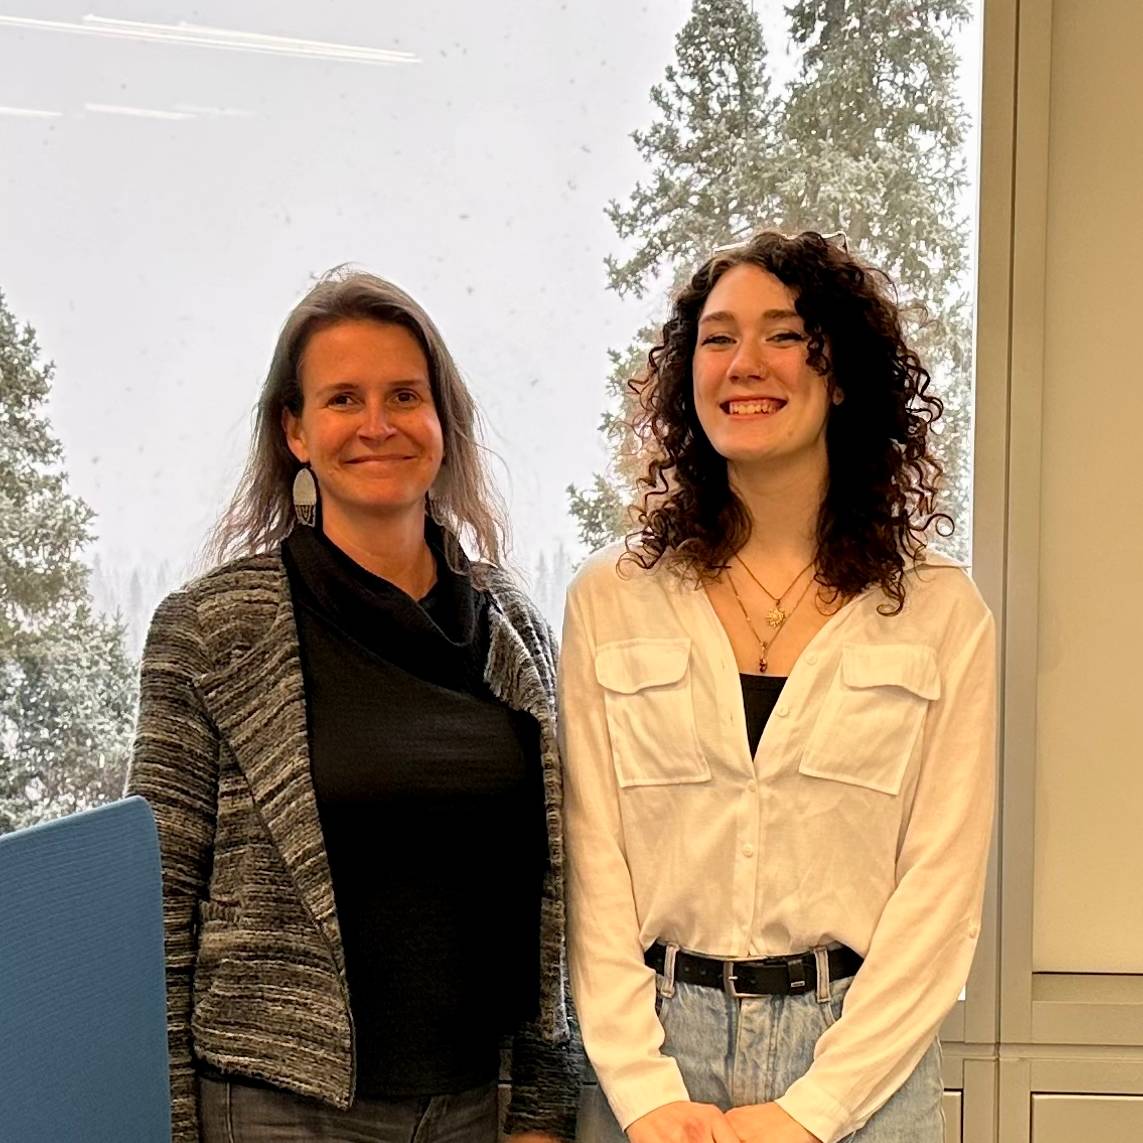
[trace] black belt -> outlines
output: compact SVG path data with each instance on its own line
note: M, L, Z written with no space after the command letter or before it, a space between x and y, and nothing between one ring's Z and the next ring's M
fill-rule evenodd
M803 993L816 990L817 984L816 958L812 952L794 956L738 961L713 958L680 950L676 953L673 980L720 989L736 998ZM828 950L829 979L834 980L855 976L864 959L850 948L844 946ZM644 954L645 963L660 973L665 971L667 947L663 942L656 942Z

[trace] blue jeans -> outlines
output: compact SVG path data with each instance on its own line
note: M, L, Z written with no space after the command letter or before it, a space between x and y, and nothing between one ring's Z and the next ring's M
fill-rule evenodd
M797 1078L809 1071L816 1041L841 1014L843 999L851 980L831 982L828 999L818 1000L814 993L735 1000L718 989L676 982L673 996L660 997L660 1019L666 1032L663 1052L677 1060L691 1100L729 1109L777 1100ZM945 1137L942 1107L943 1085L939 1042L934 1041L907 1081L863 1127L846 1138L854 1143L942 1143ZM583 1089L577 1132L577 1143L624 1143L625 1137L598 1086Z
M360 1099L347 1111L282 1090L199 1078L199 1101L202 1143L440 1143L496 1143L498 1136L498 1095L495 1083L461 1093L393 1100Z

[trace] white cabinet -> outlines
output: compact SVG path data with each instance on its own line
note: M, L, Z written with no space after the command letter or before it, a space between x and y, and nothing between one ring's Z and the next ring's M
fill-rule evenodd
M943 1101L945 1121L945 1143L962 1143L962 1093L958 1091L945 1091Z
M1032 1143L1075 1143L1086 1140L1114 1143L1132 1143L1143 1138L1143 1096L1082 1095L1074 1094L1035 1094L1032 1098Z

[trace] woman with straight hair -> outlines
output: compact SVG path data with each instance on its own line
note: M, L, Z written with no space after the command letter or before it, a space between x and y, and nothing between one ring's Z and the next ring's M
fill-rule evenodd
M931 526L952 521L934 508L941 470L932 455L932 425L943 409L916 354L907 346L889 280L821 235L764 233L712 256L680 291L640 383L638 428L650 453L638 532L587 561L569 591L561 665L572 983L586 1049L601 1086L586 1089L578 1136L589 1143L691 1143L943 1143L942 1082L937 1032L967 978L979 931L993 803L995 711L994 624L965 570L925 547Z
M520 1140L570 1139L574 1130L577 1058L566 1007L560 761L555 736L553 639L543 618L500 565L505 526L478 444L475 406L436 327L418 304L395 285L368 274L338 270L323 278L291 312L281 332L260 398L247 471L213 538L220 565L169 596L156 611L144 652L139 720L128 790L149 800L158 826L163 866L174 1143L315 1140L439 1143L492 1143L497 1137L501 1047L512 1050L506 1132Z

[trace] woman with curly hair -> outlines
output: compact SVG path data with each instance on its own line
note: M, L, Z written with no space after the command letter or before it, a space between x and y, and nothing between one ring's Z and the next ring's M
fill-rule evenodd
M937 1031L967 978L979 930L993 803L995 680L993 619L963 568L925 548L928 529L949 519L934 508L941 471L932 454L932 425L943 409L917 356L906 344L889 280L819 235L763 233L706 261L678 296L641 382L637 428L650 455L636 534L587 560L569 591L561 667L572 982L585 1044L600 1086L584 1090L579 1139L735 1143L940 1143L942 1081Z

